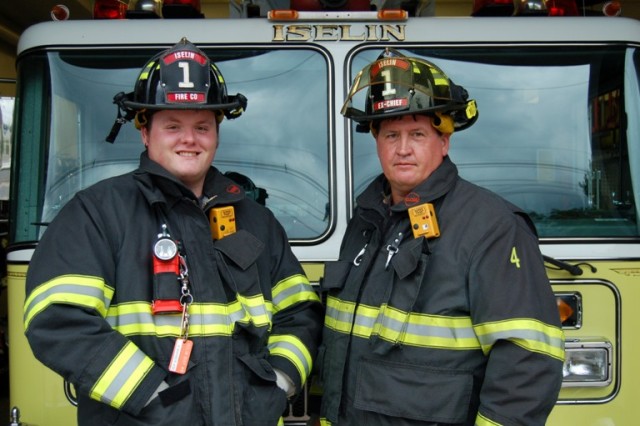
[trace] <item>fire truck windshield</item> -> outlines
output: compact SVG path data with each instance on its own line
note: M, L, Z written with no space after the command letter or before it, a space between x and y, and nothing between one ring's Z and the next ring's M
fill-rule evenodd
M424 58L442 67L454 82L465 87L478 106L479 120L469 129L452 135L450 155L464 178L500 194L530 214L535 221L540 237L636 237L640 235L637 200L640 193L640 165L629 160L638 154L639 145L627 141L638 141L639 135L638 50L624 47L547 47L538 45L503 48L490 46L462 48L433 47L404 51L406 55ZM364 187L380 170L371 136L355 132L355 126L352 130L354 159L354 196L360 193ZM360 51L352 60L352 75L377 57L379 49Z
M478 104L479 118L474 127L453 135L450 154L464 178L498 193L532 215L541 238L631 238L640 236L637 200L640 195L640 165L629 160L638 156L639 145L628 142L640 140L640 93L637 68L638 54L636 48L609 46L508 45L430 46L423 44L418 48L405 47L404 54L422 57L442 67L455 82L465 87ZM330 200L354 199L381 170L371 135L350 131L351 157L347 163L352 169L352 182L346 195L332 185L331 143L341 143L341 135L332 135L332 114L342 100L332 99L330 62L325 51L308 45L303 48L217 48L207 50L224 75L230 93L244 93L249 99L247 111L237 120L227 120L221 126L220 145L214 164L221 170L242 173L267 192L266 204L281 222L293 243L317 242L330 233L335 219ZM133 124L124 126L114 145L104 142L116 116L113 94L131 91L139 70L156 49L62 49L29 54L19 61L19 117L31 117L30 129L20 129L40 144L17 146L20 172L12 192L16 195L14 241L36 240L47 224L76 192L104 178L135 169L143 146ZM349 60L350 79L381 52L376 46L353 51Z
M248 97L248 108L238 120L224 120L220 128L219 147L213 164L223 172L231 171L245 175L267 194L266 204L280 220L291 239L305 240L319 237L328 230L329 178L328 70L325 56L316 49L230 49L207 52L223 73L229 94L242 93ZM33 224L47 224L76 192L104 178L134 170L143 149L139 133L131 122L124 126L114 144L104 142L118 113L112 99L117 92L131 92L140 69L156 51L147 49L111 50L55 50L32 55L19 63L24 114L42 116L42 134L35 132L34 137L41 138L44 150L23 150L19 168L25 174L16 182L25 197L19 197L15 241L35 239L45 228ZM41 188L35 192L24 188L31 186Z

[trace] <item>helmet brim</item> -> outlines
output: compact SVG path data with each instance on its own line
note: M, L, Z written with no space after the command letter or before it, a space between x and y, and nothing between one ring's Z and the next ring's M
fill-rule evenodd
M179 104L156 104L142 103L131 101L123 101L123 106L129 109L138 111L143 110L221 110L225 111L230 110L234 110L243 107L239 101L222 104L200 104L196 103L186 104L185 103Z

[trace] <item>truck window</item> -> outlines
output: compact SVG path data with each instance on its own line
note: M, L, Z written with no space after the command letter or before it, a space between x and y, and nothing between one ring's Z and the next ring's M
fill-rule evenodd
M21 144L18 155L20 179L14 193L16 197L16 234L12 241L35 240L65 204L76 192L105 178L133 170L143 149L139 134L132 122L123 126L114 144L105 142L118 112L112 98L117 92L131 92L139 71L150 57L162 49L85 49L54 50L26 55L19 62L20 88L19 117L30 117L30 128L19 128L22 140L34 140L33 145ZM223 121L220 130L219 147L213 164L222 171L240 173L251 179L256 186L267 191L266 203L283 225L290 239L300 241L318 239L330 229L329 204L329 98L327 57L319 50L298 48L209 49L202 47L222 71L229 94L242 93L248 98L248 107L240 119Z
M454 82L466 88L478 105L479 119L473 127L451 136L450 156L464 178L498 193L531 215L536 224L540 237L558 238L581 237L636 237L640 235L636 200L640 195L632 191L640 186L640 164L630 163L640 146L627 141L637 141L639 136L638 51L633 48L609 46L572 46L564 48L537 46L426 47L409 48L402 53L421 57L441 67ZM354 198L381 171L375 151L375 144L370 134L356 133L353 125L352 134ZM351 79L366 64L376 59L381 49L359 51L351 60Z

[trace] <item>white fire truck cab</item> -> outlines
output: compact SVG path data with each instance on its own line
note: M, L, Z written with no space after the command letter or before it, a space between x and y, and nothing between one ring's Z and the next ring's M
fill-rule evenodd
M339 114L354 75L388 46L439 65L478 102L479 119L472 129L452 136L450 155L464 178L500 194L529 213L536 224L567 338L564 384L548 425L629 425L639 418L640 354L635 303L640 299L640 21L617 17L478 17L448 18L408 17L400 12L283 12L253 19L133 19L49 22L31 26L21 37L18 50L18 88L14 115L10 231L8 254L10 401L16 424L67 426L75 423L74 388L34 359L23 333L24 284L31 256L47 225L76 192L100 180L135 169L143 146L133 125L124 125L115 143L105 142L117 112L113 95L131 91L140 69L150 57L185 37L209 54L225 77L229 92L246 94L249 105L241 118L223 122L215 164L220 170L242 173L267 193L266 204L283 224L293 247L313 283L321 279L324 261L335 260L357 195L380 170L373 139ZM287 414L287 424L305 424L315 403L312 389L308 389Z

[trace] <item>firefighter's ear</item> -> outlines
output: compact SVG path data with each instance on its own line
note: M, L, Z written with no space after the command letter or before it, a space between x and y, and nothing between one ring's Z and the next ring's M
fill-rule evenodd
M148 148L149 142L148 128L145 126L140 128L140 133L142 142L146 150Z

